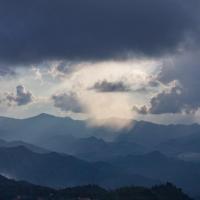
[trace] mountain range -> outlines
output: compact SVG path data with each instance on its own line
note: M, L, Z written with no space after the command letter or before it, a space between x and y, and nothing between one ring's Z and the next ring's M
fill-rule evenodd
M200 196L200 131L200 125L196 124L188 125L162 125L141 121L134 121L132 128L120 130L116 134L113 130L102 128L88 127L86 121L75 120L68 118L57 117L45 114L41 115L26 119L15 119L0 117L0 174L12 179L28 181L34 184L50 187L60 188L79 185L94 184L108 188L113 188L130 185L149 186L162 183L169 181L175 184L189 194L193 196ZM107 138L104 136L110 134Z
M3 147L0 148L0 174L4 175L4 176L18 180L23 180L28 181L35 184L52 187L58 188L63 187L90 184L96 184L107 187L119 187L125 185L145 185L147 186L155 184L159 182L149 178L146 178L141 175L127 173L126 170L120 170L116 167L111 164L103 162L99 162L91 163L66 154L60 154L55 152L45 153L39 153L33 152L23 146L19 146L15 147L11 147L7 148Z
M200 125L196 124L188 125L162 125L150 123L151 122L137 121L133 122L132 128L120 130L116 133L110 129L102 128L88 127L86 121L74 120L70 118L65 118L57 117L46 114L42 114L40 115L26 119L15 119L0 117L0 139L11 141L22 141L28 143L33 144L42 148L54 151L73 155L82 158L95 161L108 159L114 156L133 154L141 154L156 150L171 156L175 156L184 155L190 153L200 153L200 139ZM108 138L112 138L112 140L107 140Z

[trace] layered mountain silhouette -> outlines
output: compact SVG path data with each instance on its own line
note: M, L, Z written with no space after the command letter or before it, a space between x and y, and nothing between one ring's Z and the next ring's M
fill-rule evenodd
M81 185L88 184L96 184L108 187L117 187L125 185L151 185L159 182L152 179L143 177L142 175L138 175L131 173L127 173L126 171L120 170L110 164L102 162L90 163L71 156L65 154L61 154L53 152L47 153L38 153L30 151L26 147L22 146L9 148L1 147L0 150L0 173L5 176L19 180L24 180L33 183L46 186L57 187L55 188L61 187Z
M2 117L0 119L0 138L9 141L22 141L42 147L42 148L64 153L71 154L89 160L100 160L109 158L113 156L117 156L131 154L143 154L154 150L158 150L171 156L189 152L190 153L199 152L199 149L200 125L196 124L190 125L160 125L142 121L139 122L135 121L131 129L124 129L116 133L110 130L103 128L96 128L88 127L85 121L75 120L68 118L57 117L45 114L42 114L35 117L24 119L13 119ZM112 135L112 141L107 141L105 135Z
M46 153L51 151L34 145L32 144L27 143L22 141L8 141L10 142L0 139L0 147L5 147L9 148L21 146L25 147L30 150L37 153Z
M90 184L97 184L104 187L110 188L114 188L122 186L134 185L149 186L160 183L171 182L184 189L185 192L195 196L199 195L200 185L200 163L187 162L173 158L167 157L159 152L157 151L142 155L133 155L116 157L106 162L98 161L100 162L88 162L69 155L52 152L48 153L35 153L23 146L16 147L0 147L0 174L12 179L21 180L28 181L32 183L50 187L58 188L63 187Z
M198 194L200 190L200 163L186 162L182 160L177 159L165 156L165 155L157 151L155 151L150 153L142 155L134 156L136 155L131 155L123 157L118 157L110 161L111 164L122 169L126 169L127 173L133 173L141 174L149 178L162 180L164 182L168 182L166 181L172 182L191 194Z
M173 139L171 139L160 144L156 147L158 149L164 153L172 156L177 155L181 158L186 159L188 156L188 160L189 158L192 160L200 161L200 158L197 156L200 155L200 132L197 132L184 137ZM184 156L185 154L185 158Z
M88 127L85 121L74 120L69 118L62 118L44 114L38 116L26 119L15 119L0 117L0 174L10 178L28 181L32 183L55 188L89 184L97 184L104 187L113 188L131 185L150 186L155 184L169 181L184 189L184 191L194 196L200 196L200 129L200 125L196 124L190 125L160 125L142 121L135 121L132 128L121 130L116 133L110 129Z
M165 125L155 124L148 122L142 121L138 121L140 122L136 122L132 129L128 132L124 132L117 137L116 140L121 141L133 141L137 143L151 148L156 146L162 143L172 139L177 139L188 136L189 137L193 134L199 134L200 137L200 126L199 124L185 125L181 124L175 125Z

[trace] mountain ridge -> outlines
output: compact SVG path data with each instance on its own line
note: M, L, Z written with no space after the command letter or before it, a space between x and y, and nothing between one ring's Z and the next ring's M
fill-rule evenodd
M59 154L55 152L46 153L40 154L32 151L23 146L19 146L10 148L0 147L0 173L5 174L9 177L12 177L18 180L24 180L33 183L46 186L55 187L61 187L81 185L90 184L97 184L103 186L110 187L114 187L132 184L143 185L152 185L159 182L152 179L147 178L140 175L134 174L129 174L124 171L119 170L114 166L108 163L100 162L102 163L94 163L85 161L70 155L63 154Z

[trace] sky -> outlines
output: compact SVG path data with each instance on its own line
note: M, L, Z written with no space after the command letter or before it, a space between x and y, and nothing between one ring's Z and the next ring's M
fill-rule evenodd
M26 118L42 113L47 113L59 116L67 116L77 119L86 119L92 126L116 126L120 128L126 126L133 120L146 120L158 123L200 123L200 117L200 18L200 0L194 0L83 0L17 0L0 0L0 115L18 118Z

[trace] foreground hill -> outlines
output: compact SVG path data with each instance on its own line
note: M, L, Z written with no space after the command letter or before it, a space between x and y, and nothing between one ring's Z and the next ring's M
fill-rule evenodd
M86 199L110 200L143 200L141 199L148 200L193 200L186 195L179 189L169 183L165 185L162 185L151 188L137 187L126 187L110 191L104 189L100 187L93 185L84 186L80 187L68 188L60 190L57 190L45 187L38 186L24 182L19 182L12 180L7 179L0 175L0 199L13 200L17 199L26 200L34 200L38 199L47 200L61 200L65 199L66 200Z
M159 182L139 175L127 173L125 170L119 170L112 165L102 162L95 163L91 163L81 160L69 155L54 153L55 152L47 153L39 153L33 152L23 146L17 146L19 147L0 148L0 173L8 177L14 178L18 180L24 180L32 183L46 186L57 187L63 187L80 185L89 184L96 184L107 187L117 187L125 185L129 185L133 184L138 185L144 185L148 186Z

